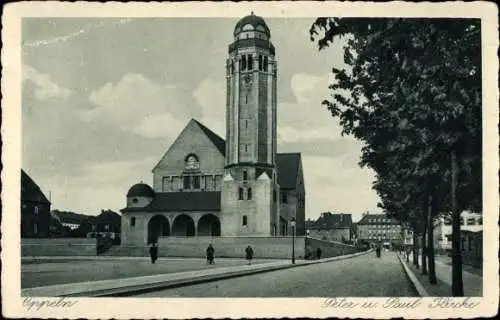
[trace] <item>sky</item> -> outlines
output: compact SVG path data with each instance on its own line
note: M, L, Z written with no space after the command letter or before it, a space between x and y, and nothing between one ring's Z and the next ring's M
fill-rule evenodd
M225 134L225 62L228 46L232 41L236 18L139 18L131 19L29 18L22 22L22 167L39 185L52 202L52 209L67 210L96 216L103 208L118 211L125 206L125 195L130 186L140 181L151 184L153 177L151 170L191 118L195 118L224 138ZM267 18L278 62L278 152L301 152L306 190L306 218L315 219L324 211L351 213L356 222L365 211L377 212L378 195L371 188L374 175L372 171L358 167L361 144L352 137L341 135L341 126L320 103L329 96L328 86L332 67L343 68L342 43L336 43L326 50L318 51L315 43L310 41L308 30L314 20L310 18Z

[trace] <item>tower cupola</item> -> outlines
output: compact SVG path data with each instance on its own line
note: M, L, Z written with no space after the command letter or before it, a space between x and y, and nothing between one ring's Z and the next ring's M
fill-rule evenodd
M250 15L246 16L239 20L235 27L234 32L234 37L237 38L240 34L245 33L249 34L252 33L260 33L266 36L266 39L269 39L271 36L270 31L267 25L262 17L254 15L253 11Z

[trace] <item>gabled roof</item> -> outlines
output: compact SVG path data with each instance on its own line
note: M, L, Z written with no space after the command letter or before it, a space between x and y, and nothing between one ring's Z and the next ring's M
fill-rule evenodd
M342 213L338 214L334 214L329 212L325 212L315 221L311 227L311 229L338 229L351 228L353 223L352 222L352 214L344 214Z
M176 192L156 193L155 199L147 206L143 208L127 208L120 210L123 212L160 212L183 211L219 211L221 207L220 202L221 192L215 191L206 191L202 192Z
M21 168L21 201L35 202L42 203L50 204L49 200L45 196L39 187L29 175Z
M291 189L296 188L297 181L301 159L301 153L278 153L276 158L276 162L278 174L278 183L280 186L280 188Z
M289 189L295 189L299 175L299 169L301 165L301 153L277 153L276 162L278 177L278 183L280 188ZM225 140L211 130L195 119L191 119L191 121L197 124L207 137L216 147L223 156L225 156ZM159 165L157 164L155 168Z
M382 214L367 214L362 217L362 219L356 224L361 225L397 225L401 223L392 218L388 218L386 215Z
M158 162L153 168L152 171L155 172L160 166L166 158L170 151L174 148L181 137L185 135L187 130L194 129L192 128L200 129L202 134L210 141L221 154L224 158L225 154L225 141L219 136L214 132L195 119L191 119L179 134L175 140L170 146Z
M195 123L197 123L202 130L211 141L224 156L225 154L225 140L208 128L198 121L194 119L193 119Z

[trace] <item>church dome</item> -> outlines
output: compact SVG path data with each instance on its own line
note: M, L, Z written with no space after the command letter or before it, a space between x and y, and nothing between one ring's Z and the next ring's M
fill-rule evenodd
M263 18L255 15L254 16L253 12L249 15L244 17L240 20L238 22L235 27L234 32L234 36L237 36L242 30L243 32L243 27L247 25L251 25L254 29L255 30L259 30L263 32L269 37L270 37L270 31L268 27Z
M154 190L148 185L144 183L140 183L133 185L129 190L126 197L147 197L152 198L156 195L155 194Z

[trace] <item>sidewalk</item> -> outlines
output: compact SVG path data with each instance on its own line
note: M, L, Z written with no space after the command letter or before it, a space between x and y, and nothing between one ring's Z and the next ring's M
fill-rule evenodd
M419 285L425 289L425 292L420 294L431 296L451 296L452 272L452 267L440 258L435 259L435 265L437 284L430 285L428 275L421 275L421 265L418 270L413 264L413 259L410 255L410 262L406 263L406 257L400 255L399 257L401 261L413 275ZM471 273L463 269L462 276L463 274L464 295L473 297L482 296L483 280L481 276ZM421 257L419 257L419 263L421 263ZM409 278L413 278L410 274Z
M302 266L312 264L322 263L345 259L365 254L369 251L348 255L311 261L297 260L294 265L289 261L279 261L249 265L225 267L156 275L106 280L84 282L64 284L22 289L21 296L27 296L52 297L89 297L131 295L135 293L152 291L161 289L193 284L240 276L289 268Z

